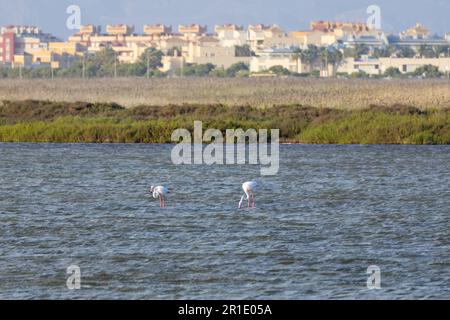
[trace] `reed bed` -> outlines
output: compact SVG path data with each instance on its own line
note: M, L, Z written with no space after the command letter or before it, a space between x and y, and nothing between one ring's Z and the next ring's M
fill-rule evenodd
M172 105L193 104L238 106L247 105L260 108L284 105L298 104L318 108L328 108L348 110L366 109L373 105L390 105L401 104L413 106L422 109L440 109L450 107L450 81L446 80L361 80L282 78L192 78L162 79L121 78L117 79L88 79L22 80L0 79L0 100L40 100L74 102L79 101L109 103L117 103L126 107L133 107L141 105L163 106Z

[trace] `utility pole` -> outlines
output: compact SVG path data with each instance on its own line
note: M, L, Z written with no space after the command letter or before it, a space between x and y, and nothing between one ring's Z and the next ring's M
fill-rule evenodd
M86 65L85 58L85 53L83 52L82 67L82 77L84 80L85 76L85 68L86 70L85 63Z
M50 66L51 70L51 78L52 80L54 79L54 75L53 60L53 56L52 53L50 58L51 58Z
M147 49L147 79L151 78L150 77L150 73L148 72L150 72L149 68L150 70L150 61L149 52Z
M117 78L117 54L115 51L114 55L115 59L114 60L114 78Z
M181 72L180 77L183 78L184 72L184 60L182 57L181 62Z

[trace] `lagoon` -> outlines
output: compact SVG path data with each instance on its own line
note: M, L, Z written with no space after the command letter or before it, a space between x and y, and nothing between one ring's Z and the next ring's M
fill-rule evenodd
M171 145L83 144L0 144L0 299L313 299L450 298L450 188L450 146L390 146L280 145L280 172L275 176L260 177L260 166L244 165L209 166L205 165L176 166L171 163ZM258 178L262 187L256 193L256 210L237 210L243 181ZM160 210L157 202L147 192L151 184L164 184L173 189L165 210ZM67 290L67 267L77 265L81 270L81 290ZM374 265L381 269L381 290L367 289L367 268Z

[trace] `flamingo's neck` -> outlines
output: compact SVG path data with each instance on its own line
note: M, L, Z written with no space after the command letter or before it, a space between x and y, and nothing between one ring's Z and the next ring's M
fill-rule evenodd
M243 205L243 203L245 199L245 196L246 195L242 196L240 201L239 204L239 209L241 209Z

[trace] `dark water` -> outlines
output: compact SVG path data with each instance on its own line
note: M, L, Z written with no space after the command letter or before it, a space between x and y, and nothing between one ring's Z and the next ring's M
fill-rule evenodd
M188 298L211 299L221 298L288 299L450 298L450 147L428 146L281 146L281 170L276 177L260 177L258 166L173 166L170 159L171 146L129 145L72 145L0 144L0 298L35 299L39 298L176 299ZM238 211L236 207L241 195L241 183L257 177L262 185L257 195L257 209ZM158 201L150 198L146 192L149 184L164 184L174 189L165 210L160 210ZM71 291L66 288L66 268L71 265L81 266L82 290ZM381 290L368 290L366 270L371 264L381 267Z

